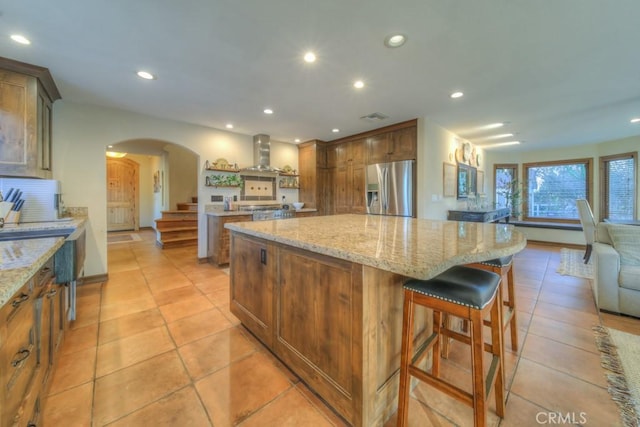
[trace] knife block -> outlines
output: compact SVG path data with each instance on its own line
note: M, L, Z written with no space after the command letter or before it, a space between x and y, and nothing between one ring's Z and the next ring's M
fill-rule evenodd
M4 224L19 224L20 212L14 211L11 210L14 205L13 203L2 201L4 202L0 202L0 217L4 218Z

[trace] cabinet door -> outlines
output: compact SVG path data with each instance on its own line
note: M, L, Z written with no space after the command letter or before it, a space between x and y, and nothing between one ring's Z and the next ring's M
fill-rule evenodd
M303 147L299 147L298 156L299 182L299 200L305 203L305 207L316 208L317 204L316 196L318 183L317 177L316 154L316 149L315 144Z
M338 154L338 145L331 145L326 148L326 163L328 168L334 168L336 167L338 163L338 158L337 160Z
M366 166L363 164L355 164L351 166L351 183L350 187L351 213L366 213L365 175L366 171Z
M231 302L230 311L255 335L268 346L273 345L273 314L274 310L273 287L276 279L277 263L277 255L273 246L259 240L232 233L231 240L231 265L230 269L231 293Z
M335 213L338 214L350 213L351 209L351 191L350 187L351 185L349 173L350 169L351 168L346 165L335 168L334 179L332 187L334 194L334 205Z
M389 152L390 152L389 135L388 133L383 133L381 134L372 136L367 139L367 148L368 156L367 163L369 164L382 163L387 161Z
M390 158L391 161L411 160L416 158L417 144L417 132L415 127L411 127L398 130L392 133L392 144Z
M361 164L365 164L366 154L366 147L367 147L365 139L360 139L349 142L350 160L352 164L357 165Z

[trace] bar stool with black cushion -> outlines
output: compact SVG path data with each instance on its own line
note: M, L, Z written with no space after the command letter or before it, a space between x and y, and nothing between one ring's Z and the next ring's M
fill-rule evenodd
M397 418L397 426L407 426L411 377L415 377L431 386L472 407L474 415L474 426L486 426L488 408L487 401L493 387L495 391L496 414L502 418L505 411L505 400L502 349L502 311L499 302L501 276L493 272L462 266L456 266L429 280L408 280L404 285L404 297L399 399ZM472 382L472 394L454 385L440 379L440 340L447 340L449 337L470 344L471 352ZM433 310L433 332L418 349L414 355L414 315L416 306L422 306ZM444 324L442 314L456 316L469 322L469 336L451 330ZM483 336L484 318L490 315L491 335L491 344L486 344ZM417 366L432 349L432 364L430 373ZM484 374L484 350L493 355L486 378Z
M506 293L507 297L503 301L503 305L507 307L506 311L503 315L503 331L510 327L511 349L517 353L518 349L518 343L515 288L512 264L513 264L513 256L508 256L491 260L465 265L468 267L491 271L502 276L507 275L507 280L502 282L504 288L506 285ZM447 359L449 352L449 341L447 340L442 342L442 356ZM451 319L445 314L443 321L449 328ZM467 332L467 326L465 321L462 325L462 332ZM501 295L505 295L504 289ZM485 320L485 324L490 323Z
M517 325L515 287L513 269L513 256L508 256L477 263L469 264L466 266L494 272L498 274L502 277L506 274L508 279L503 282L503 297L505 293L504 287L506 286L506 298L504 298L503 303L508 309L503 313L504 331L510 326L511 349L517 353L518 349L518 330Z

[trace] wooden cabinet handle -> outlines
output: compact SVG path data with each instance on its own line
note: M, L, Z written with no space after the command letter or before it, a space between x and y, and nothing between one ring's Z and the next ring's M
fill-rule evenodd
M29 349L21 349L23 350L19 350L16 354L16 358L11 362L11 364L14 368L17 367L30 356L31 352Z
M49 298L49 299L54 297L57 293L57 289L52 289L51 291L46 294L47 298Z
M19 297L12 301L12 305L13 307L17 307L22 303L28 300L29 299L29 295L24 293L22 293Z

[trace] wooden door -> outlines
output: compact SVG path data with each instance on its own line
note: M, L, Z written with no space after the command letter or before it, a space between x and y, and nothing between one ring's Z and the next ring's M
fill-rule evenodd
M139 211L138 200L138 185L139 165L135 162L126 158L118 159L107 158L107 231L138 230L139 226L138 215Z
M351 202L351 213L366 213L366 204L365 181L366 167L362 164L353 164L351 167L351 180L350 184L351 196L350 194Z

